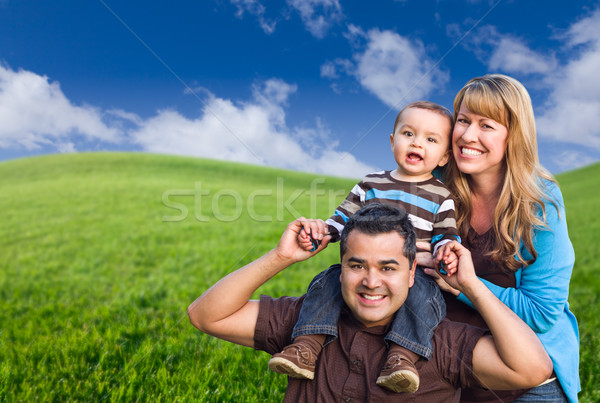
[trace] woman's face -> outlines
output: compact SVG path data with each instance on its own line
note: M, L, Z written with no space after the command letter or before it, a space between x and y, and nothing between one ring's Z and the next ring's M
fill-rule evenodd
M497 176L504 175L504 163L507 144L508 130L506 126L492 119L473 113L467 109L463 102L457 116L452 138L452 147L455 160L458 167L461 172L475 176L484 174Z

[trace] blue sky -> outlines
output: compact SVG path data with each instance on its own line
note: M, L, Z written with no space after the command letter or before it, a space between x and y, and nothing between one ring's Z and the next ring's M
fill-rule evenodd
M59 1L0 0L0 160L61 152L113 150L140 151L214 158L357 178L369 172L395 167L388 139L397 110L414 99L428 99L451 108L454 95L470 78L492 72L508 74L523 82L531 94L537 121L540 160L553 174L600 161L600 3L596 1L379 0L374 2L327 0L287 0L117 1L113 0Z

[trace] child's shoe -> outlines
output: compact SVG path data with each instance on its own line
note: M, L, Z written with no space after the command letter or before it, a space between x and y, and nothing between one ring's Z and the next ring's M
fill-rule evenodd
M395 344L390 349L386 362L376 382L378 385L397 393L405 392L409 393L413 393L418 390L420 380L418 372L414 364L418 359L417 355Z
M268 364L269 369L274 372L287 375L294 378L314 380L314 373L318 356L322 348L325 339L325 335L307 335L305 336L298 336L294 341L294 343L285 347L282 352L273 355Z

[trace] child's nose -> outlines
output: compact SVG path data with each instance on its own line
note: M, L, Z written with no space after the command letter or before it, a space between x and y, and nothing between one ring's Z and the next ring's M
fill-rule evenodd
M412 139L411 145L415 146L416 147L420 147L422 146L422 142L420 138L416 136L415 135Z

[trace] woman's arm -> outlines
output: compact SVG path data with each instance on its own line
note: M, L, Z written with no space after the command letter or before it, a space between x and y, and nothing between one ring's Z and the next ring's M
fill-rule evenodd
M458 289L468 296L487 324L493 337L482 337L478 342L473 351L473 372L482 387L495 389L511 389L528 388L539 384L549 377L553 368L552 362L541 343L530 327L520 320L512 310L496 298L488 288L476 277L470 252L457 242L452 242L447 245L455 252L459 259L457 273L452 276L443 276L444 280L454 288Z
M537 258L535 262L520 271L521 277L516 288L503 288L488 281L482 280L490 290L536 332L541 333L547 332L552 327L563 311L568 297L570 281L574 263L574 252L568 234L564 206L562 196L558 187L554 187L552 195L557 202L558 210L553 203L545 203L546 212L547 228L535 229L534 246L537 253ZM473 307L469 300L464 294L459 294L458 299Z

